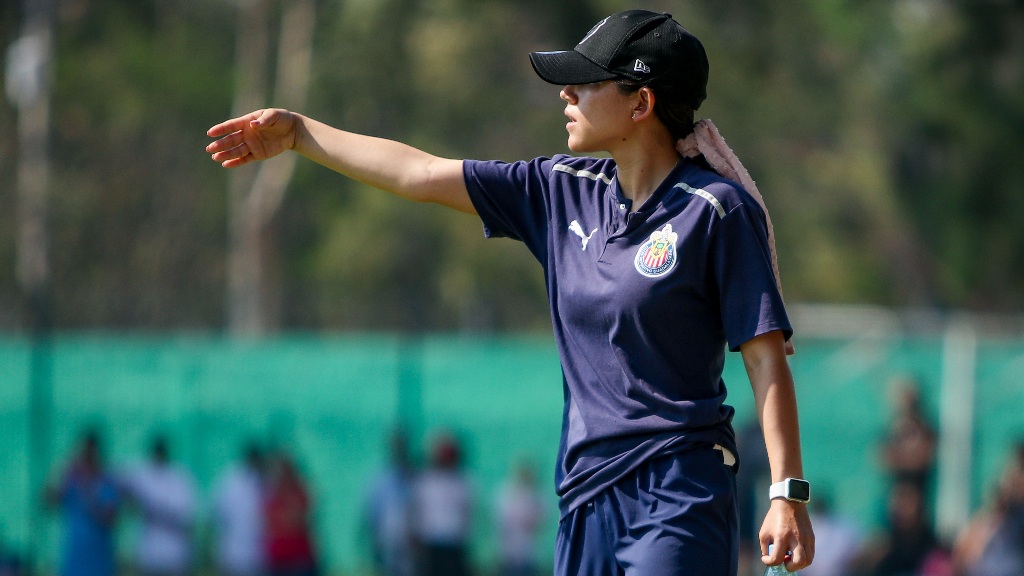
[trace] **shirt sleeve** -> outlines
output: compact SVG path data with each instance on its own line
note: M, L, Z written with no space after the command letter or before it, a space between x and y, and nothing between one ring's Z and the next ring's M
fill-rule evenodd
M486 237L506 237L524 242L534 255L543 262L547 248L549 209L549 179L551 159L539 158L534 160L509 163L498 161L482 161L468 160L463 163L464 178L472 202L482 220Z
M771 262L765 217L763 211L752 200L736 204L720 221L714 230L712 240L712 265L719 296L721 317L729 349L736 352L742 344L759 335L781 329L787 341L791 336L792 330L775 277Z

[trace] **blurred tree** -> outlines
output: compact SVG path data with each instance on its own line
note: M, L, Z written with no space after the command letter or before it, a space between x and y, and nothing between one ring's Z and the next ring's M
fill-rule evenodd
M164 18L155 1L111 0L103 3L61 2L54 107L53 279L56 323L61 328L130 328L143 329L219 327L223 322L225 227L224 195L216 193L222 172L211 162L200 162L210 117L229 111L231 36L221 32L229 28L228 9L218 3L193 3L176 18Z
M905 0L681 3L653 0L650 7L671 12L705 42L712 62L710 96L698 115L713 118L758 181L775 221L787 300L962 307L1014 312L1024 304L1024 245L1022 188L1024 11L1021 1ZM226 2L134 0L61 2L53 109L54 175L52 246L56 324L63 328L222 328L230 325L228 288L229 220L224 188L229 175L204 157L205 129L232 111L236 10ZM558 88L537 80L525 55L530 51L570 47L602 15L628 7L622 0L579 0L551 3L540 0L318 0L306 113L340 127L409 142L440 155L513 160L566 151ZM264 326L284 329L547 330L543 276L530 255L517 242L481 241L480 223L471 217L398 201L301 160L294 160L294 179L285 198L277 185L260 223ZM242 74L262 96L270 91L270 71L283 60L270 50L285 16L270 9L261 71ZM13 266L13 219L0 208L0 261ZM0 181L13 182L12 143L0 140ZM16 295L13 274L0 272L0 305ZM263 96L238 109L284 104L286 96ZM13 127L13 109L2 107L0 129ZM10 207L13 194L0 185L0 202ZM0 312L0 326L17 323Z
M903 65L891 85L890 97L903 101L893 155L893 172L900 198L908 207L909 223L919 229L926 239L939 269L934 281L940 304L992 311L1018 310L1024 303L1024 237L1024 204L1020 195L1024 182L1024 84L1024 1L954 1L925 3L904 2L895 10L900 24Z
M281 206L297 161L295 154L286 154L261 164L235 171L229 186L229 229L228 278L226 299L228 331L237 336L257 336L277 328L279 324L280 297L276 273L281 264L271 256L276 255L276 235L267 234L275 229L268 225ZM269 101L279 106L295 110L304 110L310 79L315 9L313 0L291 0L282 2L274 89ZM269 59L268 31L271 3L264 0L236 0L240 14L237 35L236 93L233 114L238 115L266 106L267 63Z

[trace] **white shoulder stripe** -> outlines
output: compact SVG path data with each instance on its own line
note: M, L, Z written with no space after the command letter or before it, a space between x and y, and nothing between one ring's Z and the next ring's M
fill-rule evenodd
M586 178L596 181L600 180L601 181L608 185L612 185L612 179L603 173L595 173L585 170L578 170L564 164L555 164L552 168L553 170L563 172L577 177Z
M708 201L715 209L720 219L724 218L727 215L723 205L710 193L702 189L692 187L684 183L678 183L674 186L682 189L688 193L698 196Z

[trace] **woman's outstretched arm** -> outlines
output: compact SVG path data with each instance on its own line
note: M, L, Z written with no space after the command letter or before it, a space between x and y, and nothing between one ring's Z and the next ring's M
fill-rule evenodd
M207 135L217 139L205 148L213 159L228 169L271 158L287 150L292 150L324 166L358 181L414 201L436 203L468 213L476 213L468 194L463 176L461 160L441 158L399 142L342 131L302 115L282 109L263 109L219 124L209 129Z

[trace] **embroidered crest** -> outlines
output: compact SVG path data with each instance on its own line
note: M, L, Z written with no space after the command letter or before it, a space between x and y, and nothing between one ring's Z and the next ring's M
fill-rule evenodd
M672 231L672 227L670 223L659 230L653 232L647 242L640 247L634 260L635 269L646 277L660 277L672 270L677 261L676 246L678 235Z

